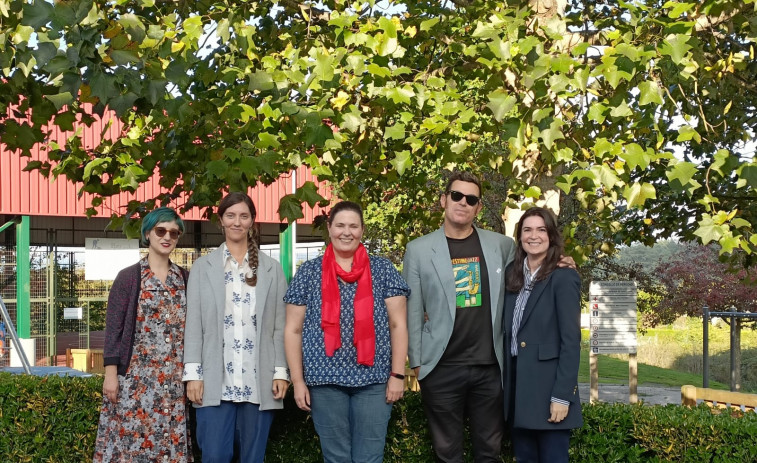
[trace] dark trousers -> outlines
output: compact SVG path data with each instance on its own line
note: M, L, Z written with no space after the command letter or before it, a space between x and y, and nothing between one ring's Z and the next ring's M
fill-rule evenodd
M571 430L534 430L518 428L513 428L511 432L513 448L517 463L568 463L569 446L569 442L571 434Z
M464 424L466 415L469 419L474 459L476 463L499 462L502 441L505 427L503 413L503 399L500 370L498 364L481 366L438 365L420 382L422 398L434 449L439 462L452 463L459 463L463 461L463 446Z

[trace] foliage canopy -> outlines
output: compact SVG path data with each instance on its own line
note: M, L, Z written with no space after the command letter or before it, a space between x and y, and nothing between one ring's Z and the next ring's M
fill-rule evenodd
M757 171L751 140L754 134L757 19L754 0L659 1L565 0L496 1L483 0L356 2L325 0L320 2L220 0L185 1L126 0L0 1L0 133L6 146L26 152L49 136L48 120L65 131L113 110L125 125L122 136L86 150L75 132L64 144L51 144L50 161L33 161L26 167L83 184L82 191L104 196L135 188L154 174L170 192L159 203L187 193L186 207L214 205L226 187L236 191L259 182L268 183L297 166L308 165L320 180L331 182L342 197L389 208L385 226L399 245L421 230L406 225L437 223L441 171L456 166L508 181L499 210L539 198L555 186L572 198L571 214L564 222L567 246L577 258L620 244L671 236L719 243L723 252L751 253L757 249L755 192ZM301 204L322 201L311 183L281 200L279 215L291 221L301 216ZM153 206L153 202L130 204L130 214Z

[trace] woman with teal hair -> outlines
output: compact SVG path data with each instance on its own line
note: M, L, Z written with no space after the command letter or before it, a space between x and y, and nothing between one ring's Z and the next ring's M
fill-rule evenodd
M184 229L184 222L172 208L161 207L147 214L142 221L140 242L149 248L148 254L137 263L120 271L110 291L107 309L104 352L105 376L103 386L103 401L98 428L94 462L150 461L178 463L192 461L187 425L187 414L185 389L181 379L183 368L182 358L186 309L186 292L187 272L169 259Z

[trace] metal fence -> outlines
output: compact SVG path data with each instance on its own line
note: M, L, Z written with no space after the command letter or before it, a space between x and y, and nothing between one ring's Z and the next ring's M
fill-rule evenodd
M93 332L101 335L105 327L105 312L112 281L85 279L84 250L60 250L32 249L30 253L31 268L30 289L30 333L35 342L35 359L28 359L32 365L59 365L65 363L65 352L67 348L91 348ZM17 271L16 251L14 247L0 248L0 294L5 302L13 323L17 327ZM171 261L189 270L196 259L213 250L176 249L171 256ZM297 265L322 253L323 247L322 243L298 245L295 257ZM10 362L9 347L10 341L6 339L0 353L0 367L8 366ZM278 246L262 246L261 251L278 260L279 256ZM142 249L140 253L144 257L148 250Z

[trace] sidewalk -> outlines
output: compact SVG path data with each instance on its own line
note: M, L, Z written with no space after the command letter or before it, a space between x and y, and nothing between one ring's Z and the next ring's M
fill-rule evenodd
M638 386L637 391L638 401L648 405L681 404L681 392L680 388L666 387ZM629 403L629 389L628 385L605 384L600 383L598 387L599 393L599 401L610 403ZM582 403L588 403L590 396L590 389L588 383L579 383L580 398Z

